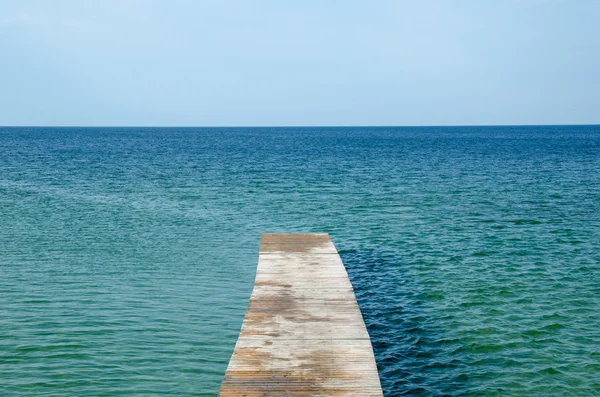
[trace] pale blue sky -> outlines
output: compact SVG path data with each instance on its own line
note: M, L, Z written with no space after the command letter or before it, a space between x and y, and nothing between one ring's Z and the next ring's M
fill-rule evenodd
M582 124L600 122L600 0L580 0L316 1L86 0L0 0L0 125L148 125L171 126L354 125Z

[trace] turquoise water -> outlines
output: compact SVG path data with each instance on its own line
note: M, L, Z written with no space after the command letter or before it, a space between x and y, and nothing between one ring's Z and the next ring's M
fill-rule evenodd
M371 336L386 396L600 396L600 126L570 127L337 128L162 129L0 128L0 396L215 396L234 346L253 283L261 232L329 231L346 264Z

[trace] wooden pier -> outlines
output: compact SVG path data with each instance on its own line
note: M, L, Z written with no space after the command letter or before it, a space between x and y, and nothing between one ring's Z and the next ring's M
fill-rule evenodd
M383 396L370 340L348 276L336 249L327 234L263 234L261 241L256 280L242 328L219 393L219 397L266 397L270 396L301 397L345 396L362 397Z

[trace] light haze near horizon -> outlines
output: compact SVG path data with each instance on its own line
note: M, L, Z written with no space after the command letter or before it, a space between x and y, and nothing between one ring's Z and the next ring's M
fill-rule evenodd
M600 0L423 1L152 1L132 0L62 1L0 1L0 125L103 126L271 126L294 125L396 125L600 124Z

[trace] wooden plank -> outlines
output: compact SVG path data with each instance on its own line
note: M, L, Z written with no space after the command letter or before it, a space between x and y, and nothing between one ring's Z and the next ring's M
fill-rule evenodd
M268 397L272 396L305 397L339 396L354 397L383 397L370 340L346 270L328 234L263 234L261 244L255 284L239 336L219 393L219 397Z

